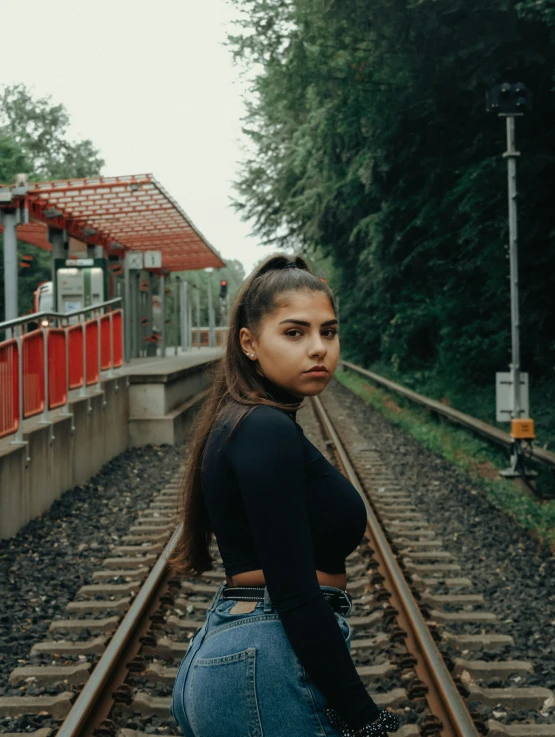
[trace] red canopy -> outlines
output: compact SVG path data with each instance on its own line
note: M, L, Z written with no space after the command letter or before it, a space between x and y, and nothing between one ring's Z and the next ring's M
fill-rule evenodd
M46 227L49 225L65 229L70 236L90 244L102 245L107 252L158 250L162 252L162 269L173 271L224 267L225 263L176 202L151 174L117 177L102 177L30 183L25 197L31 224L18 226L18 239L49 250Z

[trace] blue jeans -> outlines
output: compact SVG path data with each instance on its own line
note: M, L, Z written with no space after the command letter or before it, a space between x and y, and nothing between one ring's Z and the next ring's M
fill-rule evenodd
M266 587L264 601L251 603L255 610L245 613L230 613L238 600L222 599L223 583L219 588L208 610L203 626L197 630L181 663L174 686L170 712L179 725L185 737L283 737L289 733L297 737L341 737L322 712L328 701L311 679L293 651L277 611L271 602ZM343 615L336 613L336 617L350 651L351 628ZM320 586L322 590L338 590L328 586Z

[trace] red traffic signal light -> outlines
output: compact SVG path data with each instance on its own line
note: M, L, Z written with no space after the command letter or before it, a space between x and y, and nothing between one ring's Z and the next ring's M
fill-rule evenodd
M220 285L220 297L221 299L225 299L227 294L227 281L225 280L221 280Z

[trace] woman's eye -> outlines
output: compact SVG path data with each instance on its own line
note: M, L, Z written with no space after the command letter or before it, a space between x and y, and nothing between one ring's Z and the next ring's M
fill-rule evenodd
M338 335L339 330L335 329L331 328L332 329L327 329L323 332L326 333L332 338L336 335ZM287 330L286 335L293 337L297 337L293 333L302 333L303 332L297 329L292 329L288 331Z

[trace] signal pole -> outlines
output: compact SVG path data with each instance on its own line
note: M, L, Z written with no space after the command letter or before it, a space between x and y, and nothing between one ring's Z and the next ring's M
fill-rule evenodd
M507 159L508 175L508 201L511 325L510 405L511 431L512 442L510 467L500 472L503 477L531 476L536 474L525 469L522 448L523 441L531 442L535 437L534 423L531 419L521 416L527 412L523 405L528 405L521 393L520 334L518 261L518 246L516 161L520 154L515 147L515 118L523 116L525 111L531 107L531 97L527 88L521 83L512 84L505 83L492 87L486 96L486 110L506 119L506 130L507 150L502 156ZM507 411L498 405L497 416ZM503 384L502 374L498 374L498 384Z

